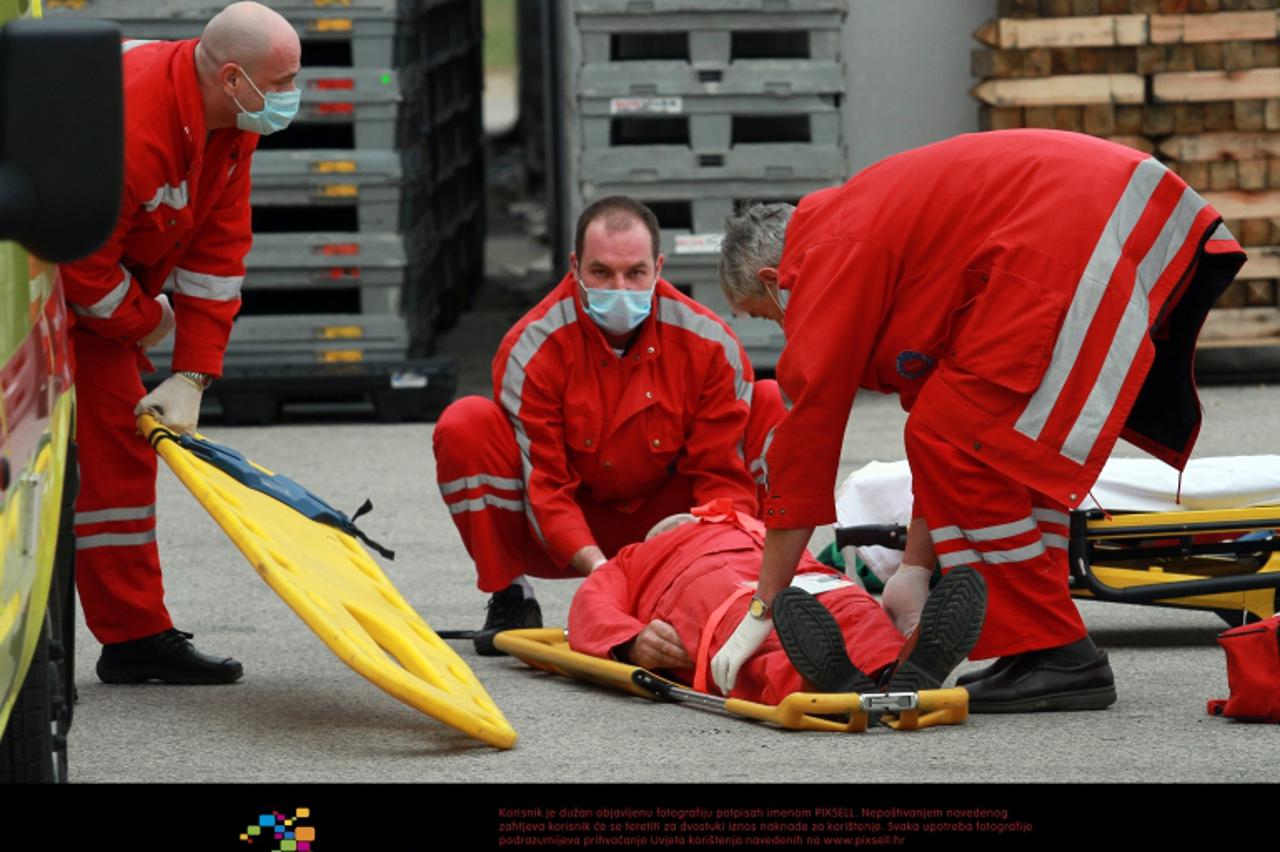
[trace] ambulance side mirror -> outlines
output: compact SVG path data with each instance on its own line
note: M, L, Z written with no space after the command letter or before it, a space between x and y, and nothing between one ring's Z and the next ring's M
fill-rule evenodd
M53 262L69 261L92 253L109 237L118 216L123 180L123 107L121 38L118 26L99 20L23 20L12 21L0 30L0 239L15 239L35 255Z

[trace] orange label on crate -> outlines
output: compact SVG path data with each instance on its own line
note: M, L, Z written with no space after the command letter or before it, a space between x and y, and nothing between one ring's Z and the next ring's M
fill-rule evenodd
M350 32L353 28L353 23L352 19L346 18L320 18L310 23L308 28L312 31L317 32Z
M360 326L328 326L317 329L317 336L322 339L361 339L364 335L364 329Z
M316 188L315 195L322 197L341 198L358 197L358 187L354 184L333 184Z
M358 255L360 250L359 244L355 243L339 243L337 244L328 244L321 246L315 247L315 253L327 256L341 256Z
M358 169L355 160L328 160L326 161L319 161L312 164L312 171L318 173L323 173L327 174L336 173L354 173Z
M350 7L351 3L351 0L313 0L313 5L316 7Z
M363 352L359 350L331 350L318 353L319 359L322 363L344 363L359 362L363 360Z
M350 103L321 103L314 105L315 112L322 115L327 114L349 114L354 113L354 104Z

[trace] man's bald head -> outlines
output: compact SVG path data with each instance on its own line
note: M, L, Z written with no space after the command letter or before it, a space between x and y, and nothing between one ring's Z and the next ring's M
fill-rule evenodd
M294 79L299 71L301 52L300 41L294 27L278 13L259 3L246 1L233 3L214 16L206 26L196 50L196 68L205 103L207 127L211 130L234 125L236 113L241 109L252 112L263 108L263 93L290 91L295 88Z

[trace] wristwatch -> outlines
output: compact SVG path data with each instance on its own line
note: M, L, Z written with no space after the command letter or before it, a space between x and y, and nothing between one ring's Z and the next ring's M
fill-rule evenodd
M758 620L765 620L769 618L770 606L763 601L758 595L754 595L750 602L748 611L749 615Z
M211 375L193 371L179 371L177 374L190 382L203 392L211 383L213 379Z

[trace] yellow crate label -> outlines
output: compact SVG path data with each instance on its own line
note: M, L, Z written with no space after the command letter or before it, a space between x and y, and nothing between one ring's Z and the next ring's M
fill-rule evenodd
M351 3L351 0L313 0L313 5L316 7L350 7Z
M357 169L355 160L326 160L317 162L312 164L312 171L318 173L354 173Z
M360 326L327 326L319 329L318 336L323 339L359 339L364 337L364 329Z
M320 187L317 187L315 195L324 197L358 197L358 187L353 184L333 184Z
M319 353L321 363L346 363L359 362L363 360L363 353L359 350L332 350Z
M353 28L353 23L351 19L347 18L320 18L310 23L309 29L316 32L350 32Z

